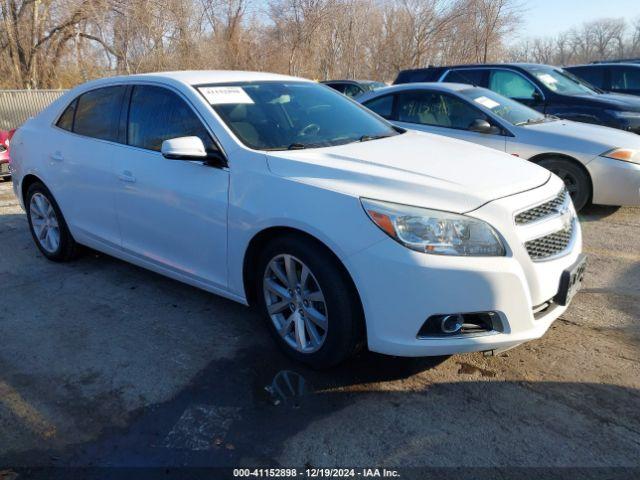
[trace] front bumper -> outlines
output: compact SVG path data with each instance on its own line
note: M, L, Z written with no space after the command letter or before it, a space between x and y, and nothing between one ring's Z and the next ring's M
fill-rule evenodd
M422 254L408 249L391 239L385 240L350 257L348 266L358 286L366 316L369 349L381 353L403 356L430 356L508 348L542 336L554 320L567 309L552 303L544 312L534 315L534 308L552 299L558 292L562 272L576 262L581 250L581 236L579 224L571 250L561 257L545 262L532 262L513 223L513 213L520 207L539 202L542 195L556 195L562 183L553 176L553 181L533 191L495 201L469 214L489 222L502 234L509 251L506 257L452 257ZM427 318L433 315L480 312L485 311L497 312L503 326L502 331L463 337L418 338L418 333Z
M592 202L596 204L623 206L640 206L640 165L635 163L628 162L602 157L597 157L586 165L592 179L593 187L593 195Z

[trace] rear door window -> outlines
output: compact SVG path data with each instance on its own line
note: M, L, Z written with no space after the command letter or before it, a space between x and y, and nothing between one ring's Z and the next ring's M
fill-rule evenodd
M615 91L640 90L640 68L616 66L611 69L611 90Z
M94 138L112 141L118 141L119 135L119 119L122 106L126 91L126 86L112 86L89 91L79 97L73 123L73 131L78 134Z
M490 72L489 89L497 93L510 98L528 100L533 99L536 89L530 81L521 75L512 71L495 69Z
M163 141L174 138L190 136L197 136L202 140L207 152L213 152L217 149L210 135L199 118L186 102L175 93L163 87L144 85L138 85L133 88L130 105L127 139L128 144L137 147L160 152Z

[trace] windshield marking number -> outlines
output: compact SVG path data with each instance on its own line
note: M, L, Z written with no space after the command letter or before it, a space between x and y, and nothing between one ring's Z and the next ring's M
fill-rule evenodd
M254 104L254 102L244 90L240 87L201 87L199 90L211 105L230 104Z

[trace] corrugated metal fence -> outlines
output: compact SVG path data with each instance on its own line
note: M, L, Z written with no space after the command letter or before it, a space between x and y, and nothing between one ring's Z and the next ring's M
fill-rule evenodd
M0 90L0 130L8 130L19 127L29 118L40 112L59 97L67 91L65 90Z

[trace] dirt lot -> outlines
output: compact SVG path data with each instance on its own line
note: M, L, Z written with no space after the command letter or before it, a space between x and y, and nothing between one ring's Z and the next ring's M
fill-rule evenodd
M586 284L565 315L556 322L544 338L494 358L476 354L430 359L406 360L365 354L343 367L318 374L289 361L278 352L256 315L242 306L103 255L89 253L69 265L47 262L32 244L25 217L6 182L0 185L0 466L69 465L160 466L192 465L301 466L640 466L640 209L590 208L582 217L589 264Z

